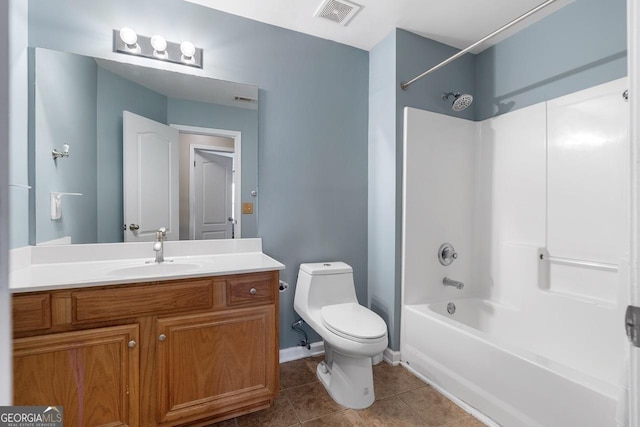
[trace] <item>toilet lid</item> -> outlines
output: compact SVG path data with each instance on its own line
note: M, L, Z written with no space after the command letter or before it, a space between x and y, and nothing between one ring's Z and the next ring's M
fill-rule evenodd
M345 303L340 304L325 306L321 309L322 320L325 327L338 335L348 338L365 339L377 339L385 336L387 332L386 324L382 318L370 310L356 303Z

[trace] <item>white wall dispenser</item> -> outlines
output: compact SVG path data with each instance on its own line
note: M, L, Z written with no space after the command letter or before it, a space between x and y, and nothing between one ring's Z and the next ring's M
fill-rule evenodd
M51 220L57 220L61 219L62 213L62 196L82 196L82 193L55 192L50 192L50 214Z

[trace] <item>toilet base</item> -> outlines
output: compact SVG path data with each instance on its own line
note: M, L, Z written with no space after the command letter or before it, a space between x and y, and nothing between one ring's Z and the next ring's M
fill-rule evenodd
M370 357L352 357L341 354L325 346L325 361L319 364L317 368L317 375L331 397L338 403L348 408L355 409L363 409L372 405L375 400L373 381L372 363Z

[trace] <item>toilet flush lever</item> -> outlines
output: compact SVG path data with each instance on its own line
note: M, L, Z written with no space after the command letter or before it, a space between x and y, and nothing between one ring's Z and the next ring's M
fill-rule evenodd
M443 243L438 250L438 257L439 261L442 265L447 266L451 264L454 260L458 258L458 255L453 247L450 243Z

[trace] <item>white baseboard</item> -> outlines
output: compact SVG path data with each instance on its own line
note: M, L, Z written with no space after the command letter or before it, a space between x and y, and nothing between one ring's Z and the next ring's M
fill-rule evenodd
M306 347L300 346L292 347L279 350L279 362L283 363L304 358L324 354L324 344L322 340L318 342L312 343L310 345L310 351Z
M393 366L398 366L400 363L400 351L394 351L387 347L384 351L383 354L383 360L387 362L389 364Z

